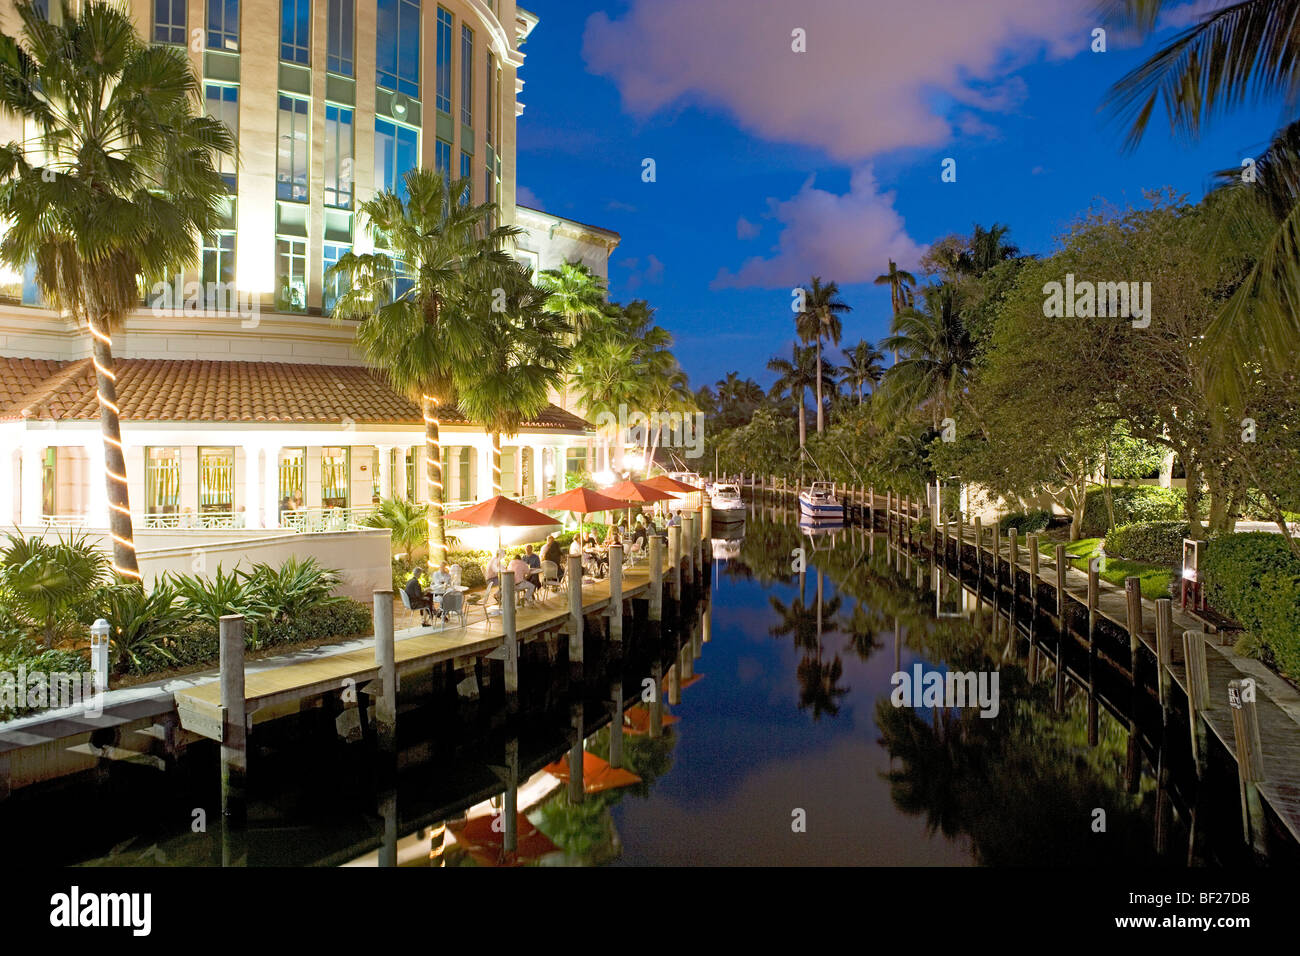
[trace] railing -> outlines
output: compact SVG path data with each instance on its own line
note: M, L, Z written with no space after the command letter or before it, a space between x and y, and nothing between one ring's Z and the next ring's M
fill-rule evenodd
M41 515L41 527L51 530L68 529L80 529L86 527L87 520L85 515L66 514L62 515Z
M246 515L242 512L212 512L150 513L144 514L144 528L149 529L190 529L203 530L244 528L246 524Z
M345 508L329 507L299 509L281 512L280 527L300 532L322 532L354 530L366 527L363 521L377 510L373 504Z

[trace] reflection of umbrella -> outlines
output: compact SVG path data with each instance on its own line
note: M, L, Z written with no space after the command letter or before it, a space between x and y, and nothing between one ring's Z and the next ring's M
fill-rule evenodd
M649 734L651 715L649 709L637 705L625 709L623 725L625 732L636 735ZM666 727L676 723L681 719L671 714L663 713L661 726Z
M568 511L583 515L596 512L616 511L624 507L624 502L583 487L578 487L536 502L536 507ZM581 523L578 530L581 537Z
M688 494L701 492L699 488L673 478L666 474L645 480L640 484L663 491Z
M446 520L460 521L475 525L495 527L498 529L498 551L501 551L500 536L500 528L505 527L536 526L557 524L555 519L504 496L498 495L481 503L443 515Z
M515 865L524 859L535 859L550 853L558 852L559 848L543 833L534 826L523 813L517 814L516 830L517 842L516 852L508 859L504 851L504 821L497 823L498 813L475 816L464 823L449 825L448 828L476 861L486 866Z
M584 792L594 793L623 787L642 782L640 777L628 771L612 767L608 762L593 754L583 751L583 774ZM545 766L544 771L559 779L567 781L569 777L568 757Z

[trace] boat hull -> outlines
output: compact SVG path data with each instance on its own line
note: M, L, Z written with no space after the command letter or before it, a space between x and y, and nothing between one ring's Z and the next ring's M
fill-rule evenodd
M837 502L811 501L800 495L799 504L801 513L805 516L816 519L830 519L843 520L844 511L842 503Z

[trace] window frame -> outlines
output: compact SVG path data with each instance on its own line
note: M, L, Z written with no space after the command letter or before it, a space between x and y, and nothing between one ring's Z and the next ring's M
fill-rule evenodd
M282 92L278 93L277 109L276 200L303 204L310 203L311 99ZM293 118L289 139L291 147L289 151L289 179L282 179L283 143L285 136L283 125L286 112ZM297 150L299 126L297 119L302 116L302 133L303 156L301 164L301 185L298 181L298 154ZM286 110L286 101L294 105L291 109ZM302 191L301 198L295 194L299 187ZM287 186L287 195L283 192Z

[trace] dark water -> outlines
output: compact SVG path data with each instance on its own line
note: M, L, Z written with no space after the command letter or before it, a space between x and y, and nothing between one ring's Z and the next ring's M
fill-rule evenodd
M520 687L533 683L535 712L524 721L506 722L488 706L469 713L437 697L426 715L402 716L405 758L396 781L377 786L370 744L344 741L310 721L261 733L252 759L253 797L247 834L223 841L218 815L209 811L207 832L193 832L194 810L217 805L215 746L196 745L170 773L116 765L108 777L41 798L39 806L52 816L100 798L102 833L53 840L64 862L93 864L377 864L388 832L400 865L478 865L486 860L444 835L443 824L482 814L504 786L493 771L515 745L522 763L520 808L557 850L526 854L525 862L542 865L849 864L898 865L1188 863L1188 807L1172 798L1163 829L1163 853L1156 853L1157 785L1149 753L1132 774L1128 720L1098 707L1095 745L1089 745L1087 694L1071 683L1061 711L1054 709L1052 669L1046 662L1036 683L1026 677L1026 641L1009 640L987 606L972 614L970 595L949 589L938 607L956 616L938 618L926 568L897 568L883 540L854 531L810 539L792 521L750 518L740 541L718 542L709 599L665 641L630 637L625 692L632 703L655 659L672 663L682 642L697 677L665 711L678 719L660 738L626 734L624 764L643 782L570 803L563 786L533 771L563 756L573 739L573 709L549 686L546 666L525 667ZM976 708L894 706L891 674L922 669L998 674L998 714L982 718ZM1202 800L1200 829L1220 832L1196 862L1216 862L1213 845L1233 846L1234 807L1216 808ZM609 755L599 696L589 688L582 722L589 752ZM22 813L38 813L36 800L0 806L0 826L21 840ZM807 567L799 573L792 550L804 547Z

